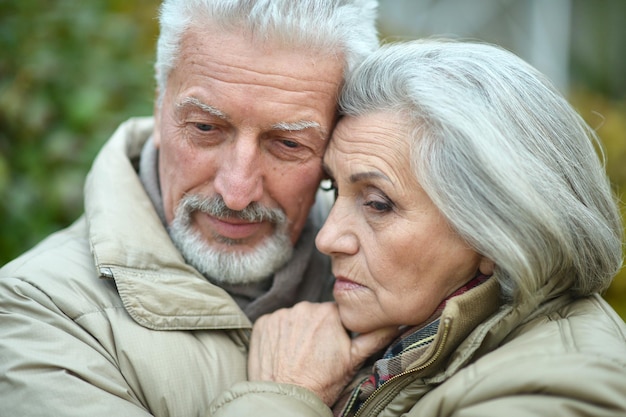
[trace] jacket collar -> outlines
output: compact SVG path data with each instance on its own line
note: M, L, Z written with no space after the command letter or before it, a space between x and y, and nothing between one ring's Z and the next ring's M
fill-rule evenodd
M432 376L445 367L448 372L453 372L452 368L457 369L465 363L477 346L471 343L468 349L458 350L460 344L468 339L475 331L480 324L494 315L501 306L500 288L495 275L481 285L449 300L441 314L439 328L434 340L426 353L416 362L411 365L408 370L421 376Z
M445 380L464 366L496 348L508 339L518 326L545 312L554 310L571 301L571 296L562 294L558 287L560 280L550 280L530 298L518 304L503 303L497 275L494 275L485 283L465 293L449 300L441 316L440 326L435 339L428 352L417 362L411 365L411 372L420 377L432 377L433 383Z
M133 319L143 326L152 329L166 330L231 328L235 329L250 328L251 323L228 294L220 288L210 283L195 270L186 263L171 241L138 176L134 164L138 159L143 145L152 131L152 118L130 119L120 127L98 155L87 178L85 188L85 213L89 230L89 238L96 265L103 278L114 279L124 306Z

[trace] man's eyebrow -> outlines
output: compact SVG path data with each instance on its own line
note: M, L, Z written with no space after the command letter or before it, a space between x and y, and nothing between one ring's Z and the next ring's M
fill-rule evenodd
M325 139L327 136L327 132L322 128L320 124L314 121L302 120L295 122L281 122L273 125L272 129L276 130L285 131L300 131L312 128L318 130Z
M202 102L198 99L194 97L186 97L176 104L177 111L181 111L187 108L196 108L202 111L210 114L221 119L228 120L228 116L218 109L212 106Z

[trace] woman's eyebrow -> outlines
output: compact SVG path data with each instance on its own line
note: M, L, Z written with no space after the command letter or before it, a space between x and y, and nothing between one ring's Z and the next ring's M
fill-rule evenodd
M356 183L372 179L381 179L388 182L392 183L391 179L380 171L367 171L363 172L355 173L350 175L349 180L350 183ZM325 173L331 178L335 178L332 170L327 164L323 162L322 167Z
M373 179L381 179L386 181L392 183L391 179L387 176L379 171L366 171L364 172L355 173L350 175L349 180L351 183L355 183Z

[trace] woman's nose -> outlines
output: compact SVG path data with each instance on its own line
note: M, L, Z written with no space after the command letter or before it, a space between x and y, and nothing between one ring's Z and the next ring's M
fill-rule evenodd
M336 254L354 255L358 250L358 240L355 228L354 217L354 213L351 214L349 208L339 198L334 204L323 226L317 234L315 243L319 251L328 255Z

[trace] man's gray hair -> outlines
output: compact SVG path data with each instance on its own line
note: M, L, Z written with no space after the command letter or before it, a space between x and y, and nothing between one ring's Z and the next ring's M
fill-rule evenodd
M605 290L621 266L623 232L619 210L604 169L602 147L595 133L544 76L517 56L494 45L430 39L384 46L371 56L348 78L340 104L342 114L357 116L378 111L390 111L408 118L413 128L410 138L411 160L416 178L449 223L474 249L495 262L497 275L507 300L518 303L548 284L554 293L568 292L577 297Z
M268 39L284 45L308 51L319 51L342 58L345 62L344 73L348 72L366 56L379 46L377 30L375 24L378 0L164 0L160 9L160 33L157 45L156 75L157 87L161 98L164 94L169 74L176 64L182 37L188 28L216 28L227 31L244 31L259 40ZM228 48L228 45L215 45L215 54L222 48Z

